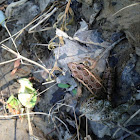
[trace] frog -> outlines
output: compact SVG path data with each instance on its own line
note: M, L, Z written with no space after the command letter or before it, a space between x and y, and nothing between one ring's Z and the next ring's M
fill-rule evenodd
M89 67L83 63L70 62L69 64L68 62L68 66L72 73L72 76L85 86L92 94L96 96L102 88L102 83L100 82L101 80L99 76L92 72L91 71Z
M80 112L84 114L86 118L90 120L91 121L93 121L101 123L106 125L112 128L114 128L118 123L121 124L125 122L128 118L129 114L128 116L128 111L130 108L131 107L130 102L129 102L122 104L121 104L114 108L109 100L105 99L107 100L99 100L94 97L90 97L84 101L81 105L80 108Z

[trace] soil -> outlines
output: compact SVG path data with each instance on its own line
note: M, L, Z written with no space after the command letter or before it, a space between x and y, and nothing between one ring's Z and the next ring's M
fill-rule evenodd
M110 66L115 69L114 78L114 90L112 94L112 102L114 107L127 102L134 96L135 98L139 96L140 92L140 17L140 5L139 0L125 0L121 1L113 0L72 0L71 7L74 13L74 21L66 27L68 28L67 34L72 37L80 27L80 23L83 19L87 24L89 30L96 30L100 32L102 39L110 43L117 41L121 36L125 36L125 39L115 46L111 51L107 61ZM80 84L71 77L71 74L67 74L67 70L58 63L58 64L67 77L59 77L63 75L57 69L54 73L57 78L55 82L43 85L43 83L47 81L48 75L44 70L35 65L27 65L28 61L23 61L24 63L20 65L14 76L10 74L14 67L14 62L0 65L0 101L5 101L7 101L11 94L17 96L18 92L20 86L18 82L18 78L31 78L34 87L39 93L45 90L47 90L38 97L37 102L35 106L32 110L32 112L43 112L50 115L49 117L44 115L35 115L31 117L31 124L33 129L33 133L37 138L35 139L60 140L73 139L76 135L75 115L73 111L73 107L75 110L77 119L79 124L79 117L81 114L79 108L84 99L91 95L84 86L81 98L77 98L70 90ZM56 52L48 49L48 46L38 45L36 44L49 44L51 39L55 37L55 29L43 31L39 31L32 33L27 32L32 27L38 22L34 22L30 27L26 28L16 40L16 44L21 55L29 59L44 65L48 69L52 69L56 61ZM13 7L10 13L10 18L7 22L7 27L12 35L16 33L24 27L38 15L45 11L47 11L53 3L53 0L42 0L44 1L30 0L32 1L27 1L21 5ZM0 118L0 133L1 135L0 140L25 140L29 139L29 130L28 121L25 116L22 121L17 117L7 118ZM47 20L37 27L37 31L46 26L47 22L51 28L57 20L58 15L65 10L66 1L63 0L59 2L60 8ZM92 124L89 120L89 134L91 139L104 140L113 138L111 136L114 131L111 134L105 133L101 138L97 131L95 132L93 127L98 124ZM15 55L14 55L0 47L0 63L15 58ZM138 134L140 126L139 115L138 115L135 120L127 129ZM135 139L137 138L123 131L117 134L116 138L121 139ZM58 86L59 80L66 81L64 82L70 81L71 89L66 90L65 88L63 89ZM9 37L6 29L1 26L0 29L0 42ZM83 123L80 130L80 139L84 140L85 134L85 123ZM135 107L131 111L131 115L139 110L139 102L140 98L136 99ZM13 2L17 2L17 0L1 0L0 5L9 5ZM15 48L10 39L3 44L16 51ZM0 102L0 116L5 115L4 105ZM63 103L63 105L56 106L55 103ZM69 96L70 100L63 100ZM6 7L1 10L5 13ZM82 122L84 122L85 118L82 118ZM61 28L59 24L57 28ZM58 42L58 38L54 41ZM78 44L82 46L82 42ZM10 116L10 113L6 114ZM65 58L66 56L61 56Z

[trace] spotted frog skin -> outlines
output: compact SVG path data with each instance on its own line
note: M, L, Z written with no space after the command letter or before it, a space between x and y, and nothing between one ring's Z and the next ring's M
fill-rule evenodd
M120 122L119 123L125 122L124 121L127 119L126 114L130 106L131 105L127 103L125 104L119 105L118 107L114 108L112 106L110 102L106 100L97 100L93 97L91 98L90 96L90 98L83 102L83 103L80 108L80 112L82 112L89 120L98 122L103 123L111 127L113 127L114 122L116 123ZM111 123L112 121L113 123L113 124Z
M88 71L88 68L85 67L84 64L78 64L76 63L72 62L68 64L68 66L72 73L72 76L76 79L86 87L87 87L87 88L92 94L97 95L97 94L102 88L102 84L100 82L100 78L91 73L89 69Z

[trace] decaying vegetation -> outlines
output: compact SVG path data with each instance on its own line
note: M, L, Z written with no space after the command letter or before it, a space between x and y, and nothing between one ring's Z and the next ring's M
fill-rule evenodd
M0 113L1 122L8 120L19 122L14 125L19 129L14 131L15 135L11 138L20 139L25 139L29 138L34 140L47 139L53 140L58 139L76 139L80 140L103 139L140 139L138 132L140 131L139 125L139 96L140 92L139 49L138 40L136 37L140 35L138 31L135 32L133 27L137 28L140 21L136 9L140 9L140 3L136 1L125 4L121 2L100 0L100 1L85 0L51 1L47 3L44 10L40 11L39 7L40 3L36 1L32 2L25 0L14 1L10 4L3 0L0 7L0 22L1 26L0 45L0 102L1 104ZM12 133L12 125L8 128L4 122L5 127L1 130L3 139L12 139L5 136L4 132L8 134ZM22 16L21 12L25 8L30 15ZM78 8L86 11L79 13ZM126 11L130 9L130 14ZM20 132L23 127L24 132ZM28 127L23 125L28 124ZM27 16L27 22L25 19Z

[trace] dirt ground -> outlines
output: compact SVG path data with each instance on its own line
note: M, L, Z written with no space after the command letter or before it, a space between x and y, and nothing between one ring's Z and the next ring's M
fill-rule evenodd
M113 0L72 0L68 12L66 9L68 1L62 0L63 1L45 0L40 1L34 0L2 0L0 3L0 9L4 14L6 18L6 25L12 35L16 34L13 38L17 46L17 51L11 39L7 39L9 35L5 27L0 26L0 127L0 140L28 140L26 139L41 140L90 140L94 139L101 140L115 139L120 140L136 140L140 138L140 116L139 112L140 88L140 4L139 0L125 0L121 1ZM37 92L37 100L36 104L30 111L35 114L30 116L30 120L33 132L31 136L31 129L29 126L29 121L26 114L22 119L18 117L7 117L10 115L15 115L6 108L7 100L11 95L18 96L20 85L18 81L21 78L29 78ZM95 61L96 56L99 57L105 49L122 38L124 38L113 47L98 61L96 66L92 69L99 77L103 86L106 91L103 95L98 93L97 101L104 101L100 108L95 98L93 103L92 101L93 95L86 86L76 77L78 74L83 76L81 80L84 80L84 74L77 68L78 73L74 78L74 73L67 64L75 62L82 64L88 56ZM4 64L1 63L16 58L17 56L3 48L3 44L16 52L18 51L23 58L21 63L14 74L12 74L15 65L15 61ZM112 115L110 119L97 119L104 116L104 112ZM110 69L108 78L104 78L104 74L108 66ZM122 106L126 106L125 111L119 110ZM86 106L87 101L90 97L91 102ZM102 106L108 101L110 106ZM54 75L47 74L46 69ZM2 21L2 15L0 15L0 24ZM86 117L80 117L83 113ZM92 121L90 118L94 119L99 121ZM35 21L38 17L42 17L40 19ZM51 14L50 14L53 10L57 10ZM93 44L93 42L98 43L98 45ZM80 111L85 108L85 112ZM85 113L89 108L89 113ZM60 32L57 29L61 30L65 32ZM29 63L30 59L34 62ZM80 127L77 125L82 122ZM38 115L35 112L42 113ZM64 17L66 11L66 19ZM27 62L24 58L28 58ZM53 68L56 71L52 72ZM107 107L108 112L105 112ZM46 14L45 17L41 15ZM31 23L27 28L26 26ZM111 99L107 98L111 96ZM26 113L25 109L23 113ZM119 128L119 131L115 131ZM97 108L93 110L96 106Z

